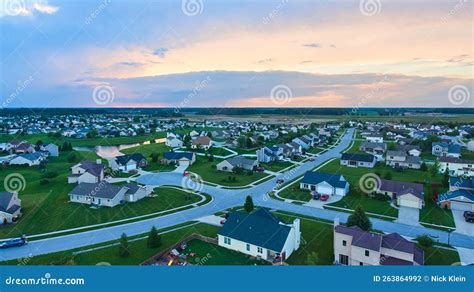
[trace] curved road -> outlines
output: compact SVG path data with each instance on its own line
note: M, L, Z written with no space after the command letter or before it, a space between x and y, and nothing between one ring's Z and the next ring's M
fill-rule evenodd
M26 257L72 249L113 240L119 238L121 234L125 233L129 236L146 233L154 226L159 229L169 227L216 213L229 208L242 205L246 196L252 195L255 205L329 220L337 218L342 222L346 221L349 214L347 213L292 204L270 198L266 194L274 188L277 178L284 178L286 182L292 180L310 170L333 158L340 157L340 153L350 145L355 129L349 129L335 147L318 156L313 160L279 175L252 188L240 189L225 189L207 185L203 185L202 192L212 195L213 201L202 206L159 217L121 225L40 240L34 241L23 247L0 250L0 261ZM406 225L394 222L371 218L374 229L386 232L396 232L404 236L413 237L424 234L434 235L441 243L448 243L448 233L440 230ZM149 185L168 185L181 186L182 174L174 172L146 174L138 178L137 182ZM474 237L452 233L450 240L452 246L474 249Z

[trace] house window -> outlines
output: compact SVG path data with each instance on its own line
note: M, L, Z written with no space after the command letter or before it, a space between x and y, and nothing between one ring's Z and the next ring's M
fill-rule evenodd
M342 243L343 246L347 246L347 244L346 240L343 240Z
M360 262L359 265L362 266L364 265L363 262Z
M257 252L259 253L263 253L263 251L262 247L257 247Z
M224 237L224 243L230 245L231 243L231 239L227 237Z
M247 243L246 246L246 250L249 251L250 251L250 244Z
M348 265L348 257L349 256L340 254L339 257L339 263L343 265Z
M368 258L369 254L369 250L365 250L365 256L367 256Z

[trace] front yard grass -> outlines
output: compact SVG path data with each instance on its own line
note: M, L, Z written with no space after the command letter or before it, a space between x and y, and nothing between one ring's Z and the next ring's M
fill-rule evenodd
M242 174L237 174L229 172L220 171L216 170L215 165L217 165L221 160L214 159L212 163L207 158L199 156L196 158L196 162L187 169L188 171L196 173L205 181L226 186L244 186L267 176L269 175L263 173L253 172L250 176L245 172ZM235 177L235 180L231 179Z
M288 187L279 193L278 195L283 198L293 200L306 201L306 202L310 201L312 197L310 191L308 190L300 189L299 187L299 183L296 183Z
M274 172L277 172L293 165L293 163L286 161L275 161L277 162L264 163L260 163L260 166L267 170Z
M269 265L270 263L263 260L253 259L245 254L230 250L220 246L210 243L205 242L197 239L193 239L187 243L187 246L185 250L185 254L195 253L195 258L197 262L193 263L193 257L187 257L191 264L212 265Z
M455 263L459 263L460 262L460 258L458 252L453 250L450 250L438 247L429 247L431 248L423 249L424 251L425 265L451 265Z

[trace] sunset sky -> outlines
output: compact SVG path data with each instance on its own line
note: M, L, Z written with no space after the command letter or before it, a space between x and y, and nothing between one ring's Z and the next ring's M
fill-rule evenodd
M141 1L109 0L89 1L1 0L0 22L1 68L0 74L2 107L82 107L95 106L118 107L301 107L474 107L473 15L474 5L472 0L435 1L423 0L364 0L360 1L246 0L183 0ZM453 87L464 89L464 101L453 103L450 92Z

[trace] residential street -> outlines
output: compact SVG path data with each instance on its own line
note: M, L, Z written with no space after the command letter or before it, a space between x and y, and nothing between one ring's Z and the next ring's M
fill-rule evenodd
M337 218L342 222L347 221L348 213L322 209L282 202L268 197L267 193L275 187L277 178L282 178L286 181L290 181L330 159L339 157L341 152L351 144L354 129L349 129L335 147L316 157L314 161L310 161L279 175L252 188L240 189L227 189L206 185L202 186L202 192L209 194L213 197L212 201L206 205L160 217L122 225L41 240L32 242L23 247L0 250L0 261L32 256L76 248L117 239L123 232L130 236L148 232L152 226L161 229L210 215L229 208L242 205L247 195L252 195L255 205L330 220ZM399 223L371 218L374 229L386 232L396 232L404 236L413 237L423 234L428 234L432 236L438 241L444 243L448 243L448 233L437 229L431 229L420 226L412 226ZM178 172L147 173L138 178L137 182L149 185L167 185L182 186L183 175ZM450 244L456 247L474 249L474 237L458 233L451 233L450 238Z

